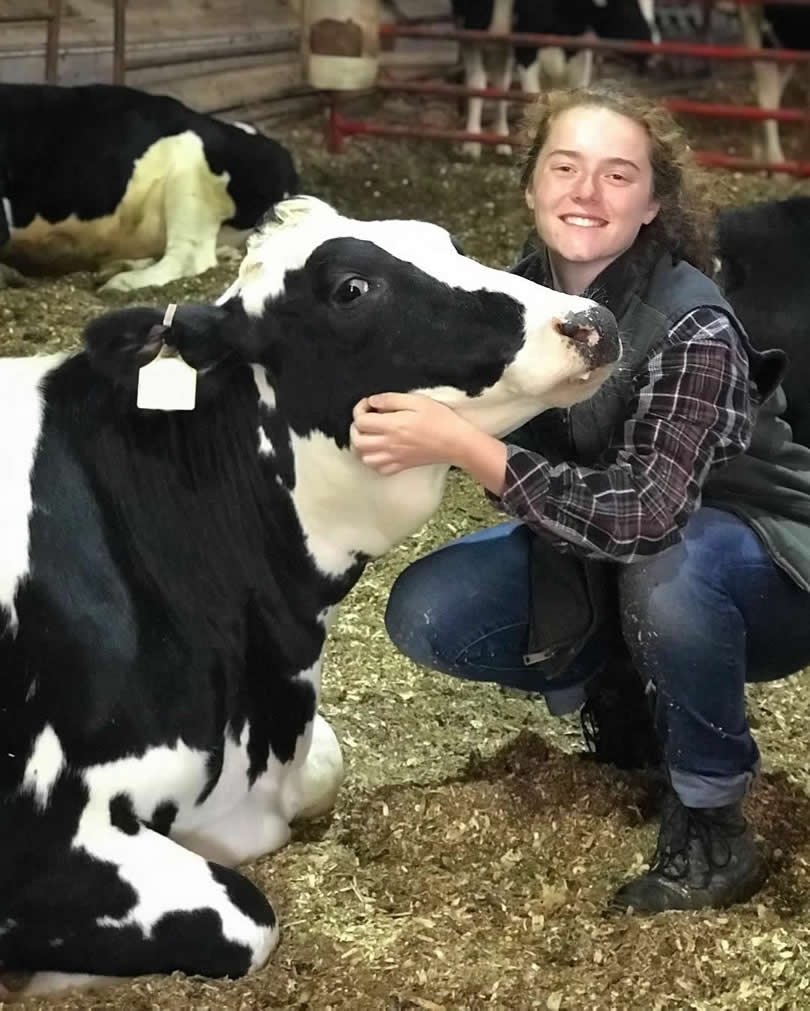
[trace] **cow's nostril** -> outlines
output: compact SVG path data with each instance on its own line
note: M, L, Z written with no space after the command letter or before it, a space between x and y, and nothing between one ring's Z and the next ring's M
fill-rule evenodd
M553 324L558 333L574 343L582 355L589 361L604 363L615 361L619 357L620 351L617 323L611 311L603 306L594 304L586 309L571 313L561 319L554 319Z
M561 335L567 337L576 343L591 344L595 344L599 339L599 335L596 329L592 326L583 325L572 318L567 318L562 320L555 320L554 325L556 329Z

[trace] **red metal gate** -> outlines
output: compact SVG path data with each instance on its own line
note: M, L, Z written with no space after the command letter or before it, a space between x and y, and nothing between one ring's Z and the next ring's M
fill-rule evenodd
M495 44L508 43L531 46L548 46L639 54L661 54L743 62L761 61L796 65L805 72L808 94L810 94L810 51L778 49L754 49L741 46L720 46L676 41L656 43L523 33L491 34L487 32L415 25L382 25L380 31L382 37L424 38L442 41L473 41ZM415 126L396 126L345 117L339 107L339 95L329 92L327 99L329 108L328 143L330 150L338 152L347 136L364 134L373 136L458 141L475 141L490 145L515 142L515 138L505 138L501 135ZM678 98L664 98L661 102L674 112L708 117L755 121L770 120L804 124L810 141L810 109L786 108L775 110L749 106L699 102ZM468 97L507 98L511 101L532 102L535 96L516 91L507 92L492 88L474 89L451 85L386 81L376 84L379 91L443 96L449 98ZM702 164L746 171L764 169L810 177L810 161L767 162L710 151L695 151L695 157ZM810 0L783 0L788 3L810 6ZM757 0L736 0L738 4L753 3Z

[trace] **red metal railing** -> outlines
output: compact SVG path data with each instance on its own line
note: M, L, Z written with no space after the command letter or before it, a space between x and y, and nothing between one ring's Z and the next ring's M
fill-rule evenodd
M759 49L742 46L720 46L686 42L649 42L601 39L529 33L492 34L488 32L412 25L382 25L380 31L381 36L424 38L442 41L472 41L492 45L508 43L535 47L548 46L639 54L663 54L742 62L762 61L803 66L810 73L810 50ZM327 140L330 151L340 151L344 137L361 134L386 137L457 141L475 141L490 145L514 143L516 139L489 133L470 134L464 131L414 126L398 126L347 118L338 110L338 96L331 92L327 97L329 108ZM773 110L750 106L697 102L685 99L670 98L661 100L673 112L715 118L726 118L754 121L771 120L803 124L810 134L810 109L788 108ZM514 91L504 91L492 88L474 89L451 85L384 81L377 84L379 91L429 94L445 97L479 97L531 103L533 96ZM770 162L700 150L694 155L701 164L749 171L765 169L802 176L810 176L810 161ZM784 0L788 2L810 7L810 0ZM757 0L737 0L739 4L753 3Z

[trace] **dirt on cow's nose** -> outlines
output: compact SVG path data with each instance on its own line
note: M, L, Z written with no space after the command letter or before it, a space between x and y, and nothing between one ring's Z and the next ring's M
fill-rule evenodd
M621 350L616 320L612 312L604 306L595 304L589 308L572 313L560 320L555 321L555 327L559 333L575 345L589 367L594 367L610 364L618 360Z

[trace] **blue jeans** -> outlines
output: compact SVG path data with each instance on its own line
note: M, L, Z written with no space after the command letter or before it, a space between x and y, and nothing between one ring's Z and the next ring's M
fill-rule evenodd
M782 678L810 664L810 594L800 589L772 560L754 531L731 513L707 507L696 510L685 527L681 544L642 561L617 567L621 635L644 684L655 684L656 724L674 787L685 804L698 808L733 803L743 795L758 766L759 754L746 719L744 683ZM585 684L609 663L615 647L617 629L605 628L596 632L567 670L551 679L544 675L543 663L526 666L530 600L530 532L521 524L507 523L461 538L414 562L396 580L388 604L385 623L394 645L417 663L462 678L494 682L546 695L552 711L565 711L584 699Z

